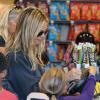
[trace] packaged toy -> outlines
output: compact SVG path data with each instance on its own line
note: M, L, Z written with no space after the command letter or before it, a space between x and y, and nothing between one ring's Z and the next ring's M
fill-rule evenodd
M81 14L81 19L84 20L91 20L91 4L83 4L82 8L81 9L82 13Z
M49 28L48 36L48 40L56 40L57 38L57 29L56 25L50 25Z
M49 44L48 49L47 47L49 59L52 63L52 61L56 61L57 50L57 46L54 44Z
M60 20L58 8L58 3L54 2L53 1L50 5L50 20Z
M59 3L58 6L60 14L60 20L69 20L69 14L70 10L69 9L69 5L68 5L65 3Z
M80 12L81 4L77 3L72 3L70 4L71 16L71 20L80 20Z
M100 40L100 24L89 24L88 29L89 27L89 32L94 35L96 41L100 41L99 38Z
M66 41L68 36L69 30L69 26L67 25L62 25L61 28L61 36L60 40L62 41Z

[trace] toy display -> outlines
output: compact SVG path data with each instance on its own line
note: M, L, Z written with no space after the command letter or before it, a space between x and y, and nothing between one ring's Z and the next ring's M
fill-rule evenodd
M79 43L79 45L76 45L76 43L74 48L75 52L73 54L73 58L76 64L77 68L80 68L78 69L82 68L86 68L90 66L96 66L94 67L98 66L96 64L96 59L95 54L96 46L94 44L90 43ZM74 56L77 55L76 57Z

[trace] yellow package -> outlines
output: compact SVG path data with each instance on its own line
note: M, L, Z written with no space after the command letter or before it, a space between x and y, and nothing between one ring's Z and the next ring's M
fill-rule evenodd
M96 95L100 93L100 82L96 82L95 90L94 95Z

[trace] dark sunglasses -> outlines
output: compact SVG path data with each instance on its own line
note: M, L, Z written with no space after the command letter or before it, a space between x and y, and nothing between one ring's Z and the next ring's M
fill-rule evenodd
M46 37L48 30L44 31L42 29L42 32L41 30L37 36L38 37L43 36L41 35L45 35Z

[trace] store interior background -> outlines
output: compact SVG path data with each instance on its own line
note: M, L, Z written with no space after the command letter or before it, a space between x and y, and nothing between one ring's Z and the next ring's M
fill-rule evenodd
M47 51L49 56L50 64L52 64L58 67L62 66L65 64L64 59L64 55L66 52L71 50L67 47L70 45L75 42L75 40L78 34L83 31L88 31L92 34L94 35L96 43L97 49L97 56L100 57L100 0L0 0L0 11L2 11L2 5L7 5L14 6L14 8L17 12L18 11L26 7L33 6L35 6L39 8L48 16L50 20L49 24L47 42L46 40L47 46ZM97 81L99 81L100 83L100 69L99 67L99 72L97 76ZM50 67L49 63L48 65L46 68L46 69L50 68Z

